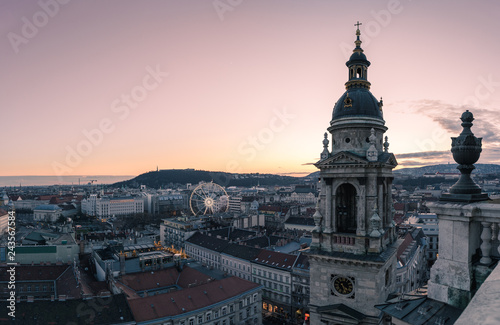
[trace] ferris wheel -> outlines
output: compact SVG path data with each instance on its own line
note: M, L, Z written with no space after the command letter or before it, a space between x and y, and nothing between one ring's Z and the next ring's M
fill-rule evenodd
M213 214L219 212L224 212L228 210L229 202L228 196L224 188L217 184L212 182L208 183L203 183L197 186L193 191L190 198L190 207L193 215L198 215Z

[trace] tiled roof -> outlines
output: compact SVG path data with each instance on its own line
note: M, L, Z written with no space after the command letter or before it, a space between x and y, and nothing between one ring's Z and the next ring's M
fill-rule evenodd
M262 250L257 256L254 260L255 263L261 264L282 269L290 270L294 264L298 256L265 250Z
M123 294L119 294L108 297L102 297L95 299L72 299L64 301L46 301L20 302L16 303L16 319L11 321L7 314L7 302L4 301L0 302L0 324L17 324L21 325L28 324L109 324L135 324L132 313Z
M189 288L189 286L204 283L208 283L209 279L213 279L211 276L201 272L193 268L186 266L184 266L183 270L182 270L178 279L177 284L178 285L182 288Z
M399 260L401 256L411 244L413 242L413 238L411 235L411 233L407 233L402 243L399 247L397 251L397 256L398 260Z
M119 282L136 292L151 290L159 288L163 288L175 285L179 286L181 288L189 288L190 286L203 284L213 280L214 278L193 268L185 265L180 272L174 266L166 269L149 272L142 272L123 275Z
M259 248L264 248L269 247L275 245L281 240L287 238L279 236L271 235L272 236L267 236L255 237L251 239L242 241L240 242L247 246Z
M223 251L222 253L239 258L245 260L251 261L255 259L255 258L261 251L261 249L242 245L234 244L229 244Z
M224 250L226 246L230 243L226 240L219 239L213 236L209 236L198 232L194 234L188 239L185 242L193 244L202 247L218 252L220 252Z
M302 253L301 253L297 259L295 263L294 267L297 268L308 270L310 267L308 256Z
M129 300L129 304L136 321L141 322L167 317L189 312L215 304L260 287L258 284L241 279L237 277L230 277L218 281L214 281L201 285L181 290L137 299Z
M179 273L176 268L170 268L151 272L146 272L127 274L121 277L121 282L125 285L136 291L142 291L151 289L159 287L165 287L170 286L176 284Z
M213 237L215 237L220 236L222 240L223 239L234 240L243 239L257 235L256 234L256 232L242 229L235 229L231 227L225 227L223 228L208 231L207 234L209 234Z
M72 269L72 266L66 265L17 265L16 268L16 282L23 281L50 280L55 280L61 276L67 269ZM0 268L0 281L8 281L9 277L9 273L7 273L8 267L4 266Z

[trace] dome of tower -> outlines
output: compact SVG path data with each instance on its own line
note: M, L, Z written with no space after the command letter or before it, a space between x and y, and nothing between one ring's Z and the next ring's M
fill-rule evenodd
M357 63L363 64L367 66L370 66L370 62L367 60L366 56L363 52L359 51L355 51L357 52L353 52L349 59L346 63L346 66L350 66Z
M332 121L340 118L349 117L368 117L377 118L383 120L383 116L380 103L367 88L351 88L342 95L336 103L333 110Z

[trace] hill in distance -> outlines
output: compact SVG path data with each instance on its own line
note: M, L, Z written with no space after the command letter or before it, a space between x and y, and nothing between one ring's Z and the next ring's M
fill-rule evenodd
M438 172L443 173L459 173L459 170L457 168L458 164L441 164L437 165L432 165L420 167L396 169L392 172L396 175L409 175L415 177L422 177L424 174L429 173L433 174ZM500 165L492 164L475 164L476 169L473 172L473 174L478 174L487 175L485 174L495 175L495 174L500 176ZM316 171L302 178L306 181L311 182L317 181L320 176L320 172Z
M213 182L222 186L239 186L248 187L260 185L289 185L301 183L305 180L303 178L270 174L251 173L247 174L239 174L222 172L218 172L190 169L170 169L166 170L152 171L140 175L132 179L112 184L115 187L122 187L137 188L141 185L145 185L150 188L165 188L170 187L176 184L184 185L189 183L194 184L201 182Z
M420 177L427 173L434 173L438 172L443 173L459 173L459 170L457 168L458 164L440 164L438 165L433 165L415 168L405 168L399 169L394 171L395 174L401 174L410 175L416 177ZM476 174L496 174L500 175L500 165L492 164L475 164L476 169L471 173Z
M253 173L241 174L190 169L170 169L147 172L132 179L112 184L116 187L122 187L137 188L141 185L145 185L150 188L166 188L174 185L196 184L200 182L213 182L225 187L234 186L250 187L260 185L267 186L279 185L283 186L313 182L317 181L319 177L319 171L310 174L304 177L280 176L282 175ZM393 171L396 175L399 174L410 175L414 177L420 177L427 173L455 173L459 172L456 168L458 164L440 164L414 168L405 168ZM492 164L475 164L476 168L472 174L496 174L500 175L500 165Z

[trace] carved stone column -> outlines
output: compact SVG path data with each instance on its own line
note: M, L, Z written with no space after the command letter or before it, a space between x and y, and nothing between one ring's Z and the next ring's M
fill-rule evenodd
M489 222L481 222L481 223L483 227L480 238L482 239L482 242L480 246L482 254L482 258L480 259L480 263L483 264L490 264L492 260L491 260L490 256L491 244L491 223Z
M332 179L325 179L326 190L326 194L325 215L325 228L324 233L328 234L333 232L332 225Z

